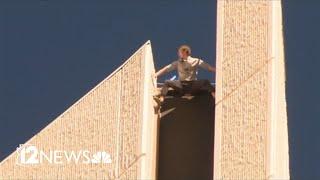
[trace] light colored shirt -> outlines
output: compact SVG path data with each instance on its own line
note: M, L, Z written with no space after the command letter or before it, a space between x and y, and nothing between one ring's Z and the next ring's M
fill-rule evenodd
M184 81L188 81L197 80L198 67L200 67L206 70L210 71L210 65L202 60L198 58L193 58L195 57L188 56L188 58L186 59L181 59L177 60L166 66L166 71L169 72L175 70L177 70L179 76L179 80Z

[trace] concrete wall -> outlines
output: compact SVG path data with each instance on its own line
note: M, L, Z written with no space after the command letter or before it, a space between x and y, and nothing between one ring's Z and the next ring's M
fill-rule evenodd
M155 82L153 78L154 69L150 42L147 42L119 68L58 117L50 124L27 142L27 144L36 146L39 151L41 150L47 152L55 150L73 151L88 150L92 152L105 151L111 154L112 163L108 164L91 164L75 163L51 164L46 161L40 164L28 165L23 164L17 165L16 161L19 156L19 151L16 151L0 163L0 179L106 179L118 177L121 179L154 179L156 171L155 160L156 154L156 130L157 118L152 108L152 93L155 87Z
M282 28L281 0L261 0L257 1L247 0L218 0L217 29L217 76L216 99L215 138L214 179L289 179L289 168L287 126L287 121L285 97L285 82Z

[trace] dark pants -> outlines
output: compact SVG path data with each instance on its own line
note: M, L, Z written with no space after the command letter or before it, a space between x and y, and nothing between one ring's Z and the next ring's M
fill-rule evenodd
M214 91L214 87L211 85L209 80L199 80L189 81L171 80L166 80L161 90L161 95L166 96L167 93L169 88L170 87L176 91L181 94L189 93L193 93L201 91L213 92Z

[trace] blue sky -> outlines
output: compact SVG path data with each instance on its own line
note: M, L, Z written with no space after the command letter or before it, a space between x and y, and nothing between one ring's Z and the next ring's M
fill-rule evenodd
M176 59L176 48L181 44L187 43L193 47L193 55L201 58L214 65L215 59L216 0L141 0L137 1L127 0L93 0L89 1L51 0L0 0L0 160L15 150L19 143L23 143L44 127L126 60L134 51L146 41L151 39L157 69ZM320 3L316 1L287 0L284 4L284 13L287 78L287 91L290 141L290 162L292 179L320 178L320 172L318 167L320 148L319 139L320 115L320 101L319 94L320 90L319 73L320 26L318 22L320 18ZM199 77L213 79L213 75L202 71Z

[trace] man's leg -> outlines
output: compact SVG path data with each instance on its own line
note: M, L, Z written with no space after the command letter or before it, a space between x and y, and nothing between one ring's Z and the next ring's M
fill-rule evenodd
M188 94L192 93L193 89L193 81L181 81L181 83L183 91L182 93L185 94L185 93Z
M193 92L202 91L207 91L212 94L213 97L215 97L215 92L214 94L215 89L211 84L209 80L205 79L203 80L198 80L192 81L192 90Z
M184 92L183 91L183 87L180 81L178 80L169 80L165 81L165 82L161 88L160 92L157 92L154 97L155 100L159 103L160 103L164 101L164 97L166 96L168 91L170 87L175 90L179 92L180 93Z
M161 94L164 96L166 96L167 93L169 88L171 87L171 88L180 93L183 93L183 87L180 81L178 80L166 80L164 84L164 86L161 91Z

